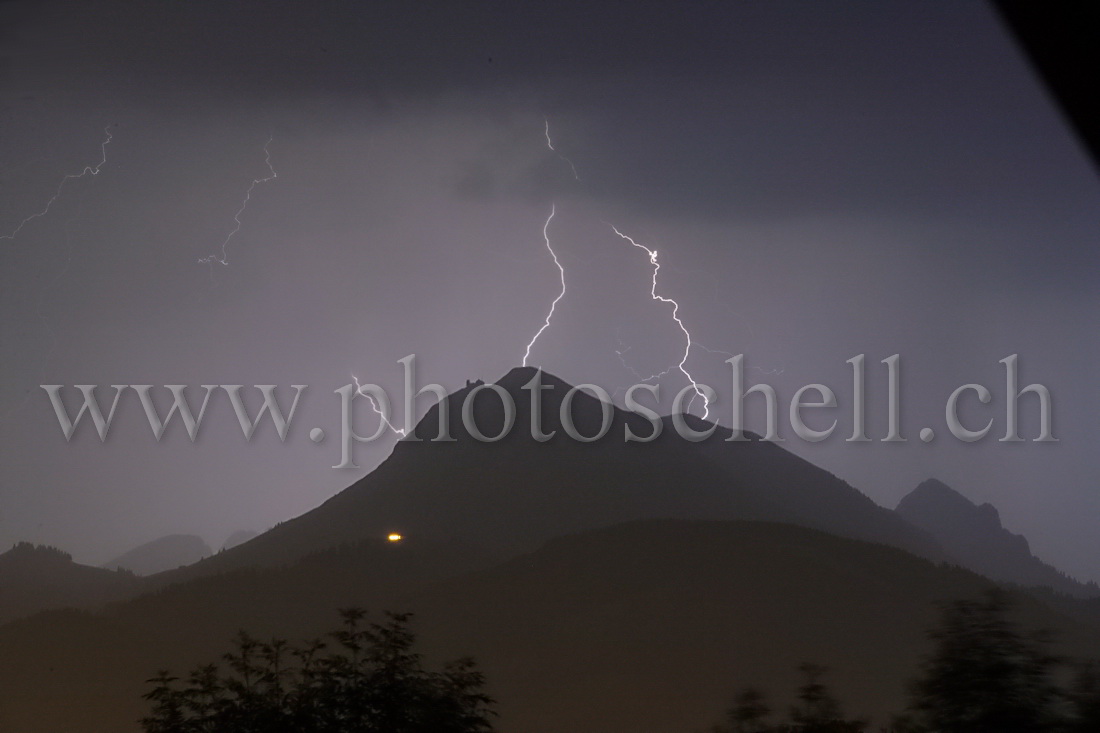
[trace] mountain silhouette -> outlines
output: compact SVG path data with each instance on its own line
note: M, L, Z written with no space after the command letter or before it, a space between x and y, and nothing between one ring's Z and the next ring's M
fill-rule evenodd
M531 391L522 389L537 375L533 367L514 368L496 383L516 404L515 429L497 443L476 441L462 424L463 401L481 383L472 383L430 408L412 433L421 440L399 440L390 456L375 470L312 511L284 523L250 541L190 567L163 574L155 582L168 583L244 567L278 565L339 544L383 537L390 532L436 541L455 540L477 544L502 555L533 549L546 539L571 532L646 518L760 520L794 523L848 537L886 543L932 559L946 558L935 540L830 473L753 434L747 442L726 442L731 431L719 427L708 441L690 442L677 435L668 416L660 436L651 443L624 442L624 428L644 437L652 432L649 421L578 391L572 402L573 423L583 436L597 435L605 408L610 411L610 431L598 442L580 442L566 435L559 412L570 385L553 375L542 373L542 430L555 435L543 443L531 438ZM505 418L500 398L486 388L472 404L477 427L485 436L499 434ZM437 441L441 410L445 410L451 442ZM688 416L687 425L700 431L710 424Z
M92 608L133 595L140 586L137 578L126 572L116 572L74 563L70 555L56 548L23 542L16 545L10 550L0 555L0 624L42 610L65 608Z
M212 550L203 539L195 535L173 534L143 544L119 556L103 566L108 569L121 569L128 570L140 576L149 575L192 564L212 554Z
M990 578L1027 587L1045 587L1059 592L1081 597L1100 595L1100 590L1095 583L1082 584L1034 556L1025 537L1011 532L1002 526L998 510L991 504L976 505L960 493L936 479L927 479L900 501L896 509L897 513L911 524L930 533L954 559L963 565Z
M711 438L693 443L676 434L671 416L662 418L662 434L650 443L624 442L624 429L648 437L652 425L640 415L615 408L582 391L572 399L573 422L583 435L595 436L608 409L611 427L603 439L586 444L566 436L559 413L570 384L542 372L542 430L552 437L542 443L530 437L531 391L523 389L538 373L533 367L513 368L495 384L515 402L515 427L505 439L490 444L473 439L462 422L465 398L483 383L473 382L430 407L413 432L421 441L398 441L391 454L378 468L312 511L267 531L213 555L198 538L169 537L139 548L110 563L144 573L167 569L135 583L101 578L104 588L89 580L68 595L43 594L32 584L8 584L6 605L22 614L66 605L92 609L103 602L176 583L243 568L279 566L334 547L384 538L390 531L429 542L456 542L479 549L487 557L506 558L563 534L635 520L661 518L772 521L818 529L840 536L892 545L932 560L955 562L999 581L1045 587L1081 597L1096 593L1096 587L1081 585L1030 555L1026 540L1003 529L993 506L978 507L938 482L925 482L892 511L879 506L844 481L780 447L747 432L748 441L730 443L731 430L717 426ZM472 406L477 426L483 434L496 435L505 421L499 398L485 387ZM453 442L436 441L442 409ZM689 414L684 421L699 432L713 426ZM177 549L205 559L191 564Z

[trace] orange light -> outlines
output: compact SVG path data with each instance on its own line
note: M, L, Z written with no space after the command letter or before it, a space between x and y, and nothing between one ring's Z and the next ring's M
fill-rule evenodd
M390 533L387 538L389 542L397 542L402 540L403 536L398 533Z

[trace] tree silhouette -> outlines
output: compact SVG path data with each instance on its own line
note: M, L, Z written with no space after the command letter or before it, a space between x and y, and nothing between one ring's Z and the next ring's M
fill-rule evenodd
M159 670L156 676L146 681L154 686L152 690L143 696L152 703L152 711L150 716L142 721L145 733L173 733L186 730L187 714L185 710L185 701L181 694L173 688L178 679L165 670Z
M1046 651L1048 640L1041 633L1024 633L1007 616L1012 605L1007 594L996 588L979 600L958 600L945 607L938 625L930 633L935 649L924 665L923 675L914 683L910 729L936 731L940 733L972 733L991 731L1002 733L1026 733L1057 730L1061 722L1058 714L1059 690L1051 681L1051 674L1058 660Z
M816 664L805 663L798 668L805 678L797 693L797 704L790 709L790 722L769 725L766 721L771 711L762 692L750 686L737 695L733 704L726 712L726 725L715 726L712 733L861 733L867 726L863 720L845 720L838 702L821 680L828 670Z
M1076 663L1072 683L1064 690L1053 682L1054 673L1063 661L1047 651L1050 641L1044 633L1023 631L1009 618L1013 600L1005 591L995 588L977 600L958 600L944 606L938 624L928 632L935 647L923 664L922 676L912 684L912 699L908 711L882 730L892 733L1097 733L1100 729L1100 662ZM827 669L812 663L798 667L805 679L789 712L789 721L772 725L767 722L770 709L762 693L751 687L741 691L725 714L726 723L713 727L713 733L861 733L869 726L866 720L844 718L839 703L822 681Z
M815 664L805 663L799 667L805 679L798 691L798 702L791 710L790 716L792 723L789 730L801 733L860 733L866 726L866 722L859 720L844 720L839 703L821 681L828 669Z
M164 670L148 681L153 688L143 696L152 703L150 714L141 721L145 733L376 733L482 733L492 732L493 700L483 692L485 679L468 657L446 664L439 672L425 669L415 647L409 614L387 613L382 621L368 623L362 609L341 610L342 627L329 635L333 649L319 639L297 648L278 638L264 643L241 631L235 639L233 650L222 657L226 672L217 664L198 666L183 683Z
M766 721L772 710L767 703L764 694L756 688L748 687L736 696L733 706L727 712L727 718L729 725L729 730L733 733L758 733L767 729Z
M1094 733L1100 729L1100 663L1090 662L1079 666L1072 686L1067 696L1071 704L1072 712L1072 719L1066 729L1074 733Z

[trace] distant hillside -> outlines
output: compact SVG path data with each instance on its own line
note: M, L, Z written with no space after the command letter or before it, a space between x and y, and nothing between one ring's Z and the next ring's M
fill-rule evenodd
M256 537L259 533L249 530L238 530L230 535L223 544L222 549L224 550L231 549L237 546L245 543Z
M1058 592L1080 597L1100 595L1100 588L1094 583L1082 584L1033 556L1025 536L1012 533L1003 527L997 509L989 503L977 505L947 485L933 478L923 482L898 504L896 512L911 524L930 533L952 557L965 566L993 579L1027 587L1031 586L1046 587Z
M425 650L431 659L475 654L488 676L490 692L500 700L501 730L531 733L691 733L712 723L736 687L749 683L761 685L783 706L796 680L795 666L808 659L831 667L830 682L850 710L880 717L901 707L905 686L926 646L924 630L935 618L937 601L979 595L991 582L958 567L937 565L895 549L792 526L762 523L661 520L635 522L557 538L536 551L496 565L456 544L367 542L314 555L287 567L238 571L186 583L112 607L102 614L50 613L0 628L0 729L41 733L128 733L142 712L143 681L162 666L184 673L190 665L215 659L239 627L265 637L308 638L332 626L336 607L358 604L368 608L413 610ZM1100 656L1100 629L1073 621L1028 598L1020 599L1024 623L1057 631L1066 654Z
M521 389L536 374L533 368L516 368L497 382L516 402L515 430L498 443L477 442L466 432L461 419L463 401L476 384L450 395L445 401L454 442L435 442L440 405L433 406L415 429L422 442L399 442L391 455L377 469L319 507L248 542L190 567L159 576L154 583L168 583L244 567L277 565L340 543L382 537L392 531L431 540L456 539L504 552L528 551L544 540L565 533L646 518L743 519L791 522L846 536L894 545L929 558L946 557L934 540L838 478L774 444L760 441L726 442L729 432L720 428L708 441L690 442L676 435L668 417L661 436L652 443L626 443L623 438L626 425L637 435L649 435L651 425L640 416L610 407L613 425L605 438L588 444L572 440L564 433L559 415L563 398L572 386L551 375L544 375L542 430L557 433L544 443L530 438L530 391ZM584 435L595 435L601 422L602 403L582 391L573 401L574 422ZM496 434L504 420L498 397L487 390L480 395L474 409L482 433ZM707 426L701 420L688 419L696 430Z
M10 550L0 555L0 624L41 610L67 608L91 608L132 595L137 589L140 582L132 574L85 566L73 562L71 556L55 548L20 542Z
M202 538L193 535L173 534L141 545L106 563L104 567L108 569L125 569L142 576L149 575L192 564L214 553Z

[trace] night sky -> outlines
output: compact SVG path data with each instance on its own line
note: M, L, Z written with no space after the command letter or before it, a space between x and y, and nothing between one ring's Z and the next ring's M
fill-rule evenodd
M102 562L138 543L175 532L200 534L216 547L235 529L262 530L318 505L386 457L393 440L359 448L360 471L336 471L339 404L333 391L356 376L399 393L401 356L417 353L422 379L458 389L473 377L493 381L518 364L560 286L541 228L555 205L549 235L566 273L567 290L530 360L567 380L620 389L636 381L620 360L647 374L678 363L685 342L667 306L651 301L649 258L613 233L611 224L660 253L660 293L675 298L695 341L714 350L745 354L751 379L777 388L787 445L889 507L925 478L936 476L976 501L996 504L1007 527L1028 536L1037 555L1082 579L1100 580L1100 503L1097 398L1100 188L1095 169L990 6L983 3L480 3L137 3L0 4L0 234L9 234L53 196L62 177L99 163L105 127L112 137L99 173L68 181L48 212L2 241L0 548L22 539L59 545L84 562ZM194 446L178 423L156 444L134 393L125 394L106 445L85 425L67 445L40 384L262 384L309 384L285 445L268 423L246 444L224 395L216 396ZM1040 381L1053 392L1056 444L1003 444L1004 356L1020 353L1023 384ZM902 355L904 444L850 444L850 357L868 355L872 437L885 436L885 357ZM784 407L799 386L823 382L838 392L840 427L828 441L809 446L792 436ZM966 446L947 436L942 408L953 388L981 381L992 393L990 438ZM729 370L723 354L693 349L687 366L723 396L714 414L728 425ZM223 265L197 262L221 249L252 180L266 177L265 146L278 178L255 186ZM1025 400L1022 433L1035 437L1038 410ZM666 404L685 379L674 371L661 382ZM315 425L330 433L319 446L306 438ZM916 436L930 424L940 435L928 445Z

